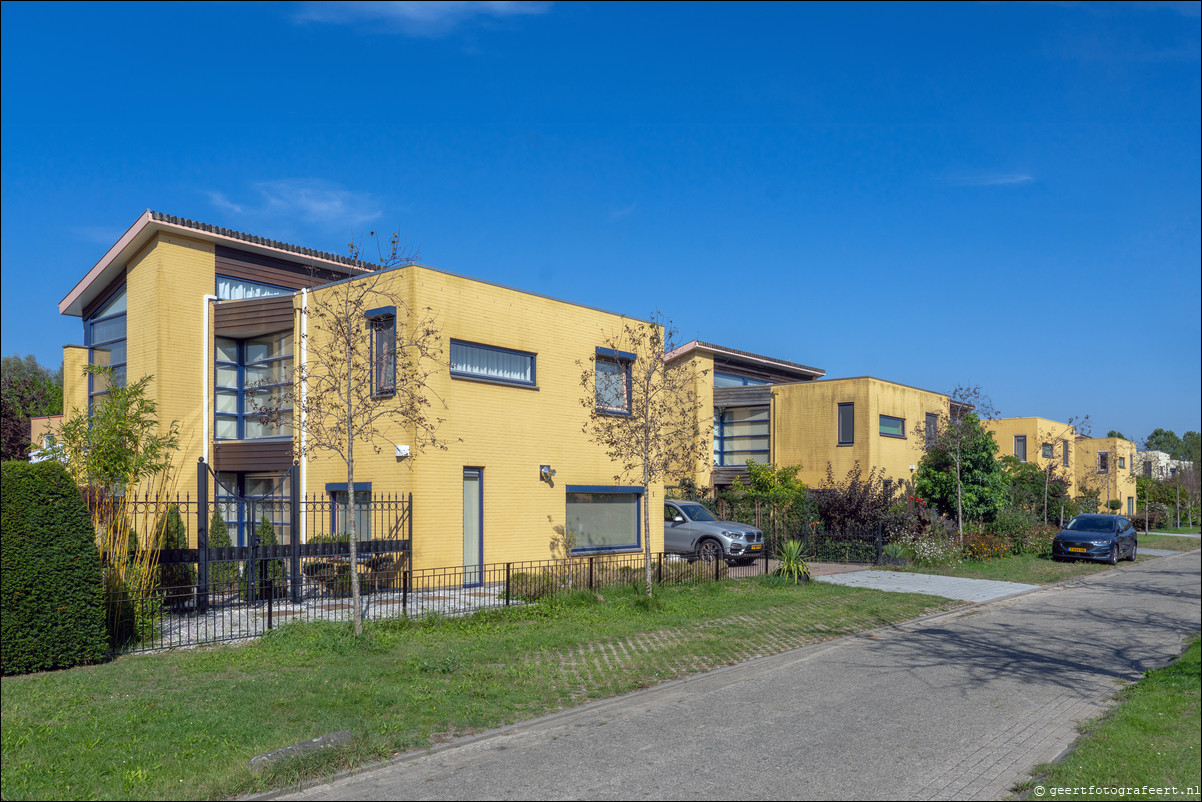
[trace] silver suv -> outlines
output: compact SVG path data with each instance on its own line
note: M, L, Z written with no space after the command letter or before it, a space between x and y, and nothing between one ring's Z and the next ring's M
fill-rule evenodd
M667 501L664 510L664 548L666 552L685 555L690 561L699 559L710 563L722 558L730 564L752 561L763 554L764 540L762 531L754 527L734 522L717 520L706 508L695 502Z

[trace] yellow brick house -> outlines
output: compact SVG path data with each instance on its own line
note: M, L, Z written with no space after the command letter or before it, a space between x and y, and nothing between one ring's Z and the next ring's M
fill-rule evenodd
M362 494L412 494L412 565L426 568L549 558L554 526L570 523L581 532L581 553L611 553L662 548L662 532L642 532L640 509L659 502L660 488L645 500L641 488L613 485L617 468L581 431L589 412L582 403L581 372L593 359L620 379L630 356L601 348L625 322L622 316L415 264L380 272L348 258L154 212L145 212L60 303L60 313L83 319L84 344L64 346L65 409L86 410L107 392L97 378L83 374L88 363L112 365L119 380L153 374L151 389L161 420L178 420L182 437L175 470L179 492L194 491L197 461L207 461L219 479L216 492L250 498L266 495L299 455L301 493L343 505ZM301 448L306 422L293 377L307 367L311 307L343 282L369 281L403 298L409 309L429 309L443 342L443 365L427 382L446 447L418 452L412 432L396 426L382 429L374 447L358 446L354 488L347 488L345 464L331 455ZM283 541L306 542L310 523L303 521L299 533L278 522ZM371 309L372 337L388 330L388 310ZM250 521L232 521L236 546L244 542ZM276 399L276 415L255 414L262 398ZM373 376L385 374L384 362L373 364Z
M993 433L999 448L998 457L1012 456L1023 463L1034 462L1045 470L1052 469L1053 475L1067 482L1068 497L1077 497L1078 491L1076 429L1073 425L1039 417L1015 417L981 421L982 425Z
M1135 514L1137 492L1136 467L1136 445L1130 441L1115 437L1094 438L1078 436L1075 440L1077 483L1080 492L1094 492L1098 494L1099 512L1109 511L1108 502L1119 501L1117 513L1130 516Z

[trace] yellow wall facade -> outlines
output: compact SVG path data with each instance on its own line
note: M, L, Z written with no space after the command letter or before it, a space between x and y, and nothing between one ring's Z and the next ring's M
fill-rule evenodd
M828 463L835 481L842 479L858 462L865 476L874 467L885 477L908 485L912 480L911 466L916 466L924 453L923 435L926 413L934 413L946 419L950 409L948 396L869 377L858 377L772 386L772 462L779 466L802 465L799 477L810 487L820 487L826 483ZM838 444L838 409L842 403L854 404L854 436L852 445ZM905 422L905 436L900 438L880 434L880 414L902 418Z
M372 482L372 493L414 493L413 560L417 569L463 565L463 469L482 468L484 563L550 559L554 526L564 524L567 486L613 486L618 469L582 430L588 418L580 379L596 350L622 329L622 317L414 265L385 273L382 288L397 293L411 310L432 309L447 358L451 339L536 354L536 389L452 377L445 366L430 378L431 415L445 419L437 431L447 449L431 449L397 460L395 445L413 445L413 434L392 423L382 428L379 455L366 445L357 446L355 482ZM346 463L327 454L311 452L305 458L305 492L325 495L327 483L346 483ZM662 549L661 488L654 488L649 500L651 549ZM540 479L540 465L550 465L556 473L552 485ZM310 322L313 306L329 289L315 288L310 294ZM631 487L639 481L628 478L615 484ZM398 306L398 331L404 326L402 310ZM378 306L396 305L383 297Z
M66 345L63 349L64 414L68 416L77 411L86 413L88 406L88 385L85 370L88 363L88 350L85 346L73 345Z
M1075 441L1078 487L1081 491L1096 490L1099 494L1099 512L1106 512L1108 500L1117 499L1122 503L1118 514L1133 515L1137 496L1135 467L1136 445L1130 441L1119 438L1091 438L1079 437ZM1107 471L1099 471L1099 455L1102 451L1108 454Z
M1017 417L982 421L983 427L992 432L999 446L998 457L1014 456L1016 447L1015 437L1026 436L1026 461L1037 465L1046 470L1050 462L1055 476L1067 480L1069 497L1077 496L1076 431L1072 425L1038 417ZM1043 458L1043 447L1046 443L1052 446L1052 458ZM1068 445L1068 466L1064 465L1064 448L1066 441Z

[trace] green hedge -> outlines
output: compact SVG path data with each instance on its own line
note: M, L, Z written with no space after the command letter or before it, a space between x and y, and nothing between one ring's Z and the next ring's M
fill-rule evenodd
M0 579L2 598L0 637L0 666L4 675L69 667L103 660L107 652L101 569L91 520L79 490L59 462L49 461L35 464L17 461L2 463L0 482Z

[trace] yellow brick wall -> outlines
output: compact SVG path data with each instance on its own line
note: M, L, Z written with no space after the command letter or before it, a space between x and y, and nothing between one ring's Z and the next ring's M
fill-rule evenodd
M676 360L669 368L682 370L692 374L692 387L698 401L696 425L701 437L710 444L695 464L678 466L674 471L682 478L690 478L698 488L706 489L712 486L713 478L713 450L714 368L712 354L695 352L688 357Z
M445 419L438 432L447 442L446 450L431 449L397 462L393 444L412 444L412 435L393 425L383 430L381 454L360 447L354 479L372 482L373 492L414 492L414 563L417 568L457 566L463 563L462 489L464 467L482 467L484 563L550 559L554 525L564 523L567 485L612 485L618 469L582 431L588 412L582 402L581 376L593 355L623 323L618 316L416 266L388 272L385 286L403 295L411 309L435 309L446 358L452 339L535 353L537 389L453 379L445 367L429 381L434 415ZM324 494L326 484L347 482L344 462L314 453L306 461L307 492ZM651 505L651 548L662 549L661 516L656 508L663 496L658 487L644 503ZM548 463L557 473L552 487L539 479L539 465ZM318 336L311 314L309 337ZM382 297L378 306L395 305Z
M195 467L200 456L210 457L202 441L204 322L204 296L213 294L215 289L215 258L212 244L175 235L158 234L128 265L126 284L128 309L127 318L127 375L131 381L152 374L151 396L158 404L157 414L162 425L178 420L180 435L180 448L176 454L173 480L180 491L195 491Z
M1076 438L1075 444L1078 487L1082 489L1095 489L1099 491L1099 512L1107 512L1107 502L1113 498L1123 502L1119 513L1127 516L1130 504L1132 508L1136 502L1136 476L1133 469L1136 450L1135 443L1119 438ZM1109 470L1104 474L1098 472L1098 453L1105 450L1109 455ZM1119 467L1119 458L1123 459L1123 467Z
M928 412L947 417L949 406L947 396L867 377L779 385L773 386L772 425L772 460L777 466L802 465L799 476L808 486L820 487L826 484L828 463L835 481L842 480L858 461L865 476L874 467L885 477L908 484L912 478L910 466L918 464L923 452L922 425ZM854 444L838 445L838 406L842 403L854 403ZM882 436L879 432L879 418L882 414L905 419L905 438Z
M69 417L74 413L86 414L88 409L88 382L85 370L88 363L88 350L85 346L68 345L63 348L64 415Z

